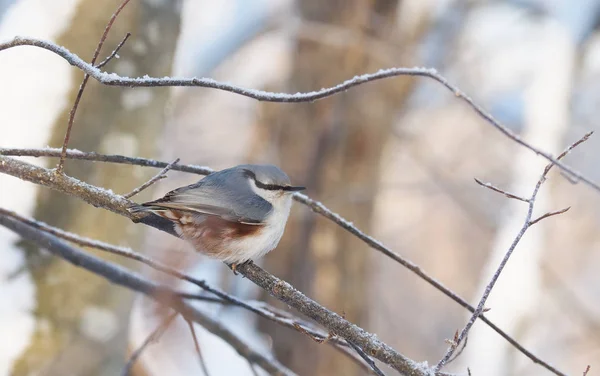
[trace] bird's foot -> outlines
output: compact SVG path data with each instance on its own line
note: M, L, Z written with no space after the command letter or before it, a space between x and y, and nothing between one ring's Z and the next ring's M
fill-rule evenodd
M249 265L253 263L253 260L248 260L242 263L234 263L228 264L228 267L232 270L233 274L237 276L239 274L237 271L237 270L240 266Z

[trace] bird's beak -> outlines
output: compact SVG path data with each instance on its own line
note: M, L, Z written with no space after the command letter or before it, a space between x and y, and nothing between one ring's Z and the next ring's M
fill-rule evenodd
M288 186L287 188L286 186L286 191L290 191L292 192L305 190L307 188L300 186Z

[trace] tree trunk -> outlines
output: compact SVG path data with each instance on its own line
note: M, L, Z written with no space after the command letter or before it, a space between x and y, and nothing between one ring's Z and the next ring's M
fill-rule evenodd
M120 373L126 346L123 328L126 324L129 294L122 289L59 260L42 258L39 250L26 246L28 264L36 281L38 300L36 312L38 321L34 339L14 368L14 374L21 375L40 372L46 375L112 375ZM83 150L130 155L152 156L160 143L155 142L163 125L163 114L169 92L168 88L140 88L134 89L107 87L90 80L79 105L69 146ZM105 43L98 62L112 51L128 31L133 35L120 53L121 57L110 62L104 69L128 76L141 76L145 74L161 77L170 74L174 51L179 33L180 0L158 2L131 2L123 11L114 25ZM38 196L35 218L82 235L135 247L139 242L130 222L109 212L96 209L75 199L43 189ZM121 1L81 0L71 25L57 41L85 59L90 59L107 22ZM148 179L155 171L132 167L67 160L65 172L82 180L120 192L127 192ZM72 70L75 78L65 109L55 124L49 144L56 147L61 145L67 125L70 107L74 101L83 75L80 71Z

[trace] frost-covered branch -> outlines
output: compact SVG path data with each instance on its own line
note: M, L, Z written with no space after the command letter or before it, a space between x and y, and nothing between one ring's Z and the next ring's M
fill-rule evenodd
M452 343L444 356L435 367L436 372L446 365L460 345L466 338L471 328L477 319L484 311L486 302L501 274L503 270L520 241L529 228L540 221L549 217L565 213L569 208L551 212L543 215L536 219L532 219L536 201L539 191L546 180L548 174L553 166L552 164L548 164L544 169L529 198L524 200L519 196L496 187L490 184L485 184L476 179L476 182L484 187L505 195L506 197L516 199L527 202L528 208L523 224L501 261L489 282L486 286L483 294L479 301L476 309L456 339ZM591 136L593 132L589 132L570 146L563 152L559 155L557 159L561 159L577 146L586 141ZM555 369L556 374L564 375Z
M104 72L92 64L88 63L64 47L49 41L27 37L15 37L13 40L0 44L0 51L19 46L32 46L42 48L59 55L69 63L104 85L132 87L202 87L226 91L261 101L288 103L311 102L338 94L356 86L375 81L400 76L418 76L431 78L450 90L457 97L464 101L481 117L503 134L518 144L543 157L567 173L573 180L583 182L600 192L600 185L556 159L550 154L538 148L523 140L516 134L497 120L493 116L454 85L449 83L446 78L438 73L435 69L418 67L410 68L394 68L382 69L376 72L356 76L334 86L310 92L292 94L271 92L247 88L209 78L188 78L166 77L160 78L147 76L134 78L120 76L115 73Z
M77 109L90 76L90 75L86 73L79 88L73 105L69 113L69 116L67 128L62 146L61 156L56 170L61 173L63 172L67 149ZM119 15L124 8L129 2L131 0L123 0L109 20L99 41L93 55L90 65L95 66L97 60L103 45L105 42L112 26ZM109 62L116 53L113 54L111 54L102 62L96 67L100 67ZM116 47L114 51L116 51L124 44L128 37L126 36L121 44Z
M287 312L278 309L263 302L251 302L242 300L211 286L205 282L142 254L128 248L114 245L68 232L33 219L28 218L0 207L0 214L16 220L34 228L83 247L89 247L140 262L160 272L190 283L215 296L212 300L209 296L202 296L202 301L229 305L239 307L277 324L299 332L320 343L326 342L350 358L367 371L372 371L371 367L354 354L345 340L315 328L310 324ZM199 300L201 296L196 295L188 298ZM181 297L185 294L177 294Z
M377 359L408 376L430 376L434 373L427 365L415 362L385 343L381 341L374 335L348 321L340 315L327 309L308 297L288 283L272 275L253 263L248 263L237 267L237 271L251 281L262 288L274 297L309 317L335 335L353 343L370 356ZM0 155L0 172L5 173L36 184L42 185L79 198L94 206L106 209L129 218L136 222L148 225L172 235L176 235L170 222L155 215L131 214L126 210L132 202L105 189L94 186L45 168L35 166L28 163ZM1 217L3 225L6 221L15 222L9 218ZM173 308L178 310L185 316L186 312L182 312L179 305ZM17 222L21 226L27 226ZM51 235L41 233L45 236Z
M349 221L328 208L324 204L314 200L304 194L296 193L293 197L296 201L307 206L316 213L321 215L335 223L358 238L370 247L382 253L411 271L448 297L472 313L477 309L463 298L431 276L419 266L408 260L373 237L365 233ZM72 159L104 162L160 168L166 168L170 163L150 159L117 155L108 155L69 149L67 153L67 158ZM558 375L564 375L551 365L538 357L488 319L482 313L479 318L520 352L537 364ZM61 150L53 148L31 149L9 148L0 148L0 155L13 156L52 157L60 157ZM170 169L178 171L202 175L206 175L212 172L211 168L204 166L177 164Z
M372 248L379 251L410 270L457 303L471 312L475 312L475 307L471 305L463 298L428 274L417 265L406 259L376 239L360 230L349 221L329 209L323 204L312 199L305 195L297 193L293 196L296 201L308 206L312 210L337 224L354 235ZM67 150L67 158L83 160L96 161L143 166L158 168L166 167L169 163L149 159L116 155L107 155L95 153L90 153L77 150ZM534 362L559 375L563 375L549 364L542 360L525 348L517 341L484 316L480 315L480 319L518 350ZM43 157L60 157L60 149L48 148L36 149L0 148L0 155ZM171 169L184 172L205 175L213 171L210 167L203 166L178 164Z

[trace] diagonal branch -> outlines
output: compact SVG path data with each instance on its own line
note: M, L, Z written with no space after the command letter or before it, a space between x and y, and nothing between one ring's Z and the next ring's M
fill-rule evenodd
M54 236L43 232L7 216L0 214L0 224L18 234L23 238L37 244L52 253L66 260L76 266L81 267L105 278L112 283L123 286L146 295L160 303L165 303L165 288L119 266L114 265L83 251L71 246ZM170 295L166 303L172 308L181 314L184 318L198 323L212 333L220 337L234 348L242 356L257 364L266 371L273 375L295 375L289 370L272 358L267 357L255 351L232 332L217 321L198 310L191 304L180 298Z
M92 64L86 62L66 48L45 40L27 37L15 37L13 40L0 44L0 51L19 46L33 46L45 49L59 55L69 63L104 85L132 87L173 87L178 86L210 88L229 92L262 101L286 103L311 102L338 94L356 86L370 82L400 76L419 76L433 79L449 90L458 98L464 101L483 119L511 140L544 158L564 171L577 181L581 181L600 192L600 185L559 161L550 154L524 141L516 134L497 120L493 116L454 85L449 83L446 78L438 73L435 69L418 67L412 68L396 68L382 69L376 72L356 76L337 85L310 92L292 94L271 92L246 88L208 78L136 77L138 78L123 77L116 74L103 72Z
M270 274L252 262L238 267L237 271L256 284L273 296L314 320L329 331L356 345L369 355L381 361L395 369L409 376L424 376L432 374L428 367L415 362L378 339L376 336L353 324L304 295L288 283ZM40 184L80 198L94 206L103 208L171 234L176 235L170 222L155 215L138 215L131 214L126 210L132 203L121 196L117 196L107 190L90 185L68 176L55 174L53 171L0 155L0 171L34 183Z
M122 40L116 47L109 56L108 56L101 62L97 65L96 66L97 68L101 68L104 66L114 58L117 57L118 59L118 53L123 46L131 35L132 34L128 32Z
M177 312L173 312L162 321L156 328L136 350L132 354L126 364L122 372L122 376L129 376L132 369L135 363L140 357L145 349L151 345L159 340L169 327L177 316L178 314Z
M186 322L190 331L194 344L195 349L198 357L199 359L200 365L204 376L210 376L209 372L201 350L199 341L195 330L194 325L191 321L187 320L186 321Z
M167 172L173 168L179 161L181 159L177 158L157 174L146 182L128 193L123 195L123 197L128 199L138 194L152 185L158 181L167 177Z
M254 313L270 321L309 336L318 343L327 343L333 346L368 372L372 371L370 367L355 356L353 352L347 348L348 343L341 339L314 328L308 323L303 321L287 312L279 310L263 302L249 302L241 300L231 295L210 286L204 281L197 279L139 253L126 248L113 245L96 240L87 238L53 227L41 222L20 215L8 210L0 208L0 215L4 215L37 229L81 246L94 248L131 259L142 263L156 270L193 284L219 298L213 298L209 296L189 295L178 293L176 295L190 299L200 300L208 302L233 305Z
M90 77L90 75L86 73L80 86L74 103L69 114L68 124L62 147L61 156L56 169L57 174L62 174L66 156L66 150L69 142L70 136L74 122L75 115L79 104L88 81ZM105 28L103 33L97 46L90 64L93 67L99 55L103 45L114 22L122 10L130 0L123 0L123 1L111 17ZM107 62L111 59L110 55L106 62ZM127 38L127 36L123 42L124 43Z
M528 208L524 223L501 261L490 281L487 285L475 311L470 318L458 337L448 349L445 355L438 363L435 368L436 372L446 365L462 341L466 339L469 331L477 319L484 311L486 301L515 249L524 235L531 226L546 218L566 212L569 208L545 214L533 221L532 218L537 196L541 187L546 180L548 174L554 165L548 164L543 171L532 192L530 197L525 201L528 203ZM557 157L560 159L567 155L573 148L584 142L592 135L591 131L572 144L562 153Z
M296 193L293 197L296 201L307 206L316 213L321 215L335 223L358 238L370 247L380 252L405 267L461 306L471 312L475 312L475 307L471 305L463 298L445 286L412 262L406 259L373 237L363 232L350 222L336 213L328 209L325 205L302 194ZM158 168L166 167L169 163L149 159L116 155L106 155L93 152L84 152L77 150L68 150L67 157L75 159L144 166ZM525 356L535 363L540 365L556 375L565 375L563 373L531 352L488 319L482 314L479 318ZM60 149L47 148L35 149L0 148L0 155L43 157L60 157ZM171 169L184 172L205 175L214 171L208 167L193 165L183 165L177 164ZM2 165L0 165L0 171L2 171ZM60 190L59 186L54 188Z

